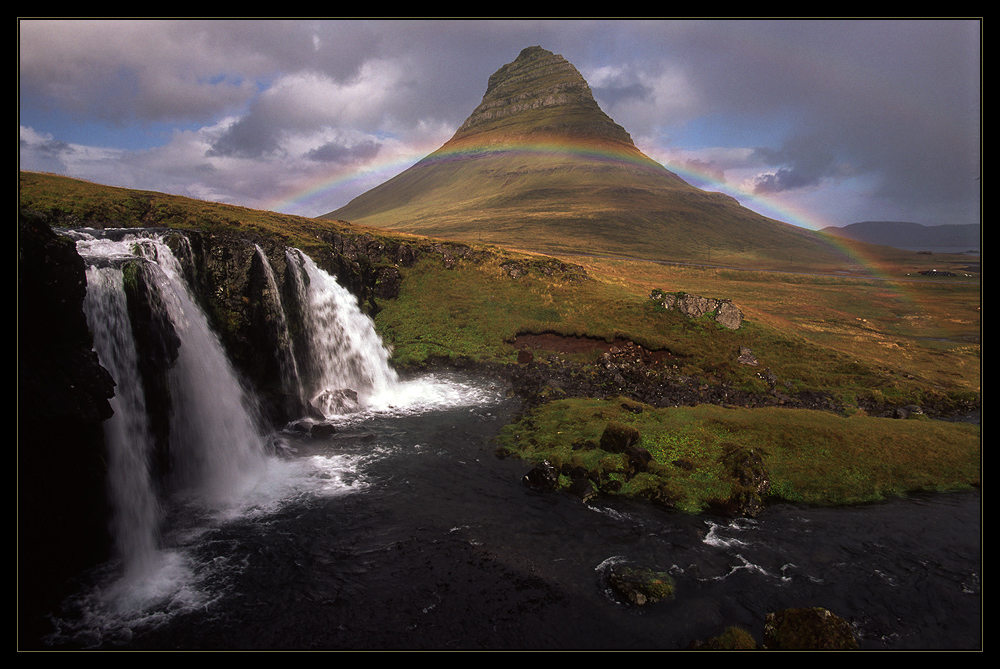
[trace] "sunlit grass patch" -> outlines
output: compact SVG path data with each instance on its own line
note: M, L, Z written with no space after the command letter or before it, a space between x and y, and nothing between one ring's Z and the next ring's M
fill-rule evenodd
M900 420L859 417L848 418L826 412L784 409L739 409L708 405L662 409L644 407L640 414L621 407L625 400L564 399L536 408L520 422L507 426L501 436L501 445L531 462L546 459L557 467L579 467L622 483L615 494L669 499L678 510L700 512L727 498L735 485L731 474L721 463L726 448L749 448L760 454L770 477L772 498L798 503L832 505L875 501L916 491L969 489L980 484L980 428L974 425L925 420ZM626 479L623 456L602 451L598 446L603 429L612 421L632 426L642 435L638 445L652 453L656 464L643 473Z

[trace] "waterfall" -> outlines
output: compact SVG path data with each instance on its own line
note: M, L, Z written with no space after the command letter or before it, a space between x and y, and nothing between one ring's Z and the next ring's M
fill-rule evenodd
M298 249L287 249L286 256L299 301L303 308L308 350L306 354L311 369L304 397L327 417L352 412L364 407L375 397L391 391L398 385L397 375L389 364L390 353L375 331L371 319L361 311L356 298L336 281L334 277L320 269L310 258Z
M140 576L156 569L160 525L166 500L184 500L215 513L236 510L250 502L268 470L269 440L251 390L244 388L221 343L192 294L180 258L190 260L193 256L186 236L173 235L172 251L161 234L121 230L70 232L88 266L86 311L99 359L115 379L114 416L105 424L113 537L127 572ZM301 315L303 338L294 342L276 274L261 247L254 248L267 282L262 312L276 330L277 356L286 392L330 417L358 411L398 387L398 378L389 364L390 354L376 333L371 320L360 310L357 299L298 249L286 249L287 275Z
M176 258L162 242L155 241L157 262L169 287L167 305L182 342L179 358L171 373L171 392L173 411L170 432L174 483L215 507L237 504L254 486L263 468L266 445L257 408L232 367L221 343L191 294Z
M160 516L159 504L150 475L150 462L153 446L139 371L138 354L131 333L121 270L109 267L90 267L87 271L88 288L85 303L87 318L102 364L117 381L115 396L110 401L115 414L105 424L105 436L108 452L109 491L112 513L111 527L116 549L125 566L127 578L134 579L148 575L155 567L157 552L157 527Z
M255 407L230 364L222 346L190 292L176 257L161 239L127 235L119 241L76 232L77 249L88 264L85 308L100 362L116 379L115 415L104 424L109 461L109 496L112 507L112 535L128 576L145 577L157 566L161 484L210 510L219 511L240 504L253 489L265 468L266 444ZM143 284L179 343L166 380L143 378L142 358L155 356L153 351L139 349L135 334L143 328L132 321L126 294L124 268L142 266ZM169 475L160 483L151 473L154 447L151 424L153 408L144 393L159 382L169 398Z
M259 245L255 245L255 251L264 271L272 304L269 312L274 322L276 349L275 353L281 372L283 389L286 394L302 402L305 400L305 393L297 359L294 342L289 329L288 320L285 308L274 270L267 256Z

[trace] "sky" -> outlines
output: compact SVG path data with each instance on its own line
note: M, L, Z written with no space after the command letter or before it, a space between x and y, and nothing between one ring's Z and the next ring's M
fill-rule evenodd
M61 20L19 19L19 167L116 185L311 217L323 215L397 174L445 143L482 100L489 76L531 45L565 56L585 77L602 109L629 132L638 148L697 187L727 193L757 212L812 230L870 220L911 221L926 225L980 223L982 20L568 20Z

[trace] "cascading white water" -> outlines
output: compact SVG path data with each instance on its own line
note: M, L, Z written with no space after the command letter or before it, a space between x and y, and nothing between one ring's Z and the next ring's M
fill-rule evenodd
M77 623L65 619L59 634L129 636L133 627L157 623L165 612L179 612L202 608L210 595L199 586L218 570L240 569L221 555L206 561L187 548L203 545L212 525L269 516L289 502L307 497L330 497L364 490L370 483L357 473L367 462L386 455L384 444L354 453L307 452L301 457L280 457L271 448L288 444L263 425L252 390L243 387L220 341L192 295L178 258L193 259L186 237L177 236L174 252L155 233L130 231L69 233L88 266L86 310L98 357L116 381L113 418L105 422L113 532L124 570L115 562L102 567L92 590L82 593L72 606L88 613ZM363 421L376 413L394 415L482 403L481 391L472 385L431 377L401 382L389 364L389 353L353 296L297 249L287 250L288 276L297 291L295 310L302 316L307 343L298 340L291 380L297 371L303 402L313 400L330 420ZM134 330L130 274L127 283L122 268L143 262L140 283L152 296L145 308L156 308L156 327ZM166 377L150 379L150 369L162 363ZM277 281L270 285L277 310L282 312ZM164 473L163 447L169 455L169 474ZM268 310L268 317L287 318ZM265 273L274 270L264 261ZM284 455L298 452L291 446ZM145 396L147 388L158 395Z
M76 246L82 257L91 261L85 307L99 358L115 379L114 417L106 423L106 441L109 454L109 494L113 510L112 531L127 573L141 578L156 568L158 527L160 520L158 493L148 471L152 447L147 408L137 361L142 352L137 352L127 308L120 264L125 260L149 263L150 289L156 292L180 340L177 360L169 374L171 405L169 449L171 461L171 486L210 509L219 510L240 502L255 485L265 467L266 444L254 407L233 370L220 343L190 293L175 256L160 239L128 236L118 242L78 233Z
M274 270L266 254L259 245L255 245L256 254L262 265L268 285L268 289L274 303L273 316L278 334L278 338L283 346L283 350L276 351L282 375L282 380L284 391L304 401L305 391L298 365L294 343L289 331L285 308L281 296Z
M304 305L304 319L309 341L308 357L312 372L306 391L306 399L328 417L364 408L373 397L393 390L398 384L398 376L389 363L390 353L375 331L371 319L360 310L356 297L338 283L334 277L318 268L312 260L298 249L287 249L287 260L296 273L294 278L300 303Z
M85 303L87 318L101 362L116 380L116 392L110 403L115 413L105 424L105 436L108 452L108 470L112 515L111 527L116 549L125 566L127 579L134 580L143 578L155 570L157 554L157 529L160 517L159 503L150 477L149 464L153 447L138 366L138 355L131 333L121 270L110 267L90 267L87 271L88 288Z
M266 441L256 408L232 367L221 343L189 291L179 263L166 245L156 240L147 240L145 247L152 248L170 290L165 294L167 307L182 343L177 361L170 375L173 411L170 429L171 439L170 446L175 483L210 505L218 508L240 503L257 483L265 468Z

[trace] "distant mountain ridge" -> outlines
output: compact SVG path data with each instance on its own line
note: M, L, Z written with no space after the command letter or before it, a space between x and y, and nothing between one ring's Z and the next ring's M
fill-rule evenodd
M808 263L840 252L824 235L755 213L727 194L703 190L691 185L637 148L628 132L602 111L584 77L563 57L536 46L523 49L514 61L501 67L490 78L482 101L447 143L403 172L322 218L465 242L479 242L546 253L616 254L648 259L697 260L752 256L766 262L793 257Z
M841 227L831 226L821 229L821 233L845 238L867 243L896 247L958 247L979 248L981 241L981 224L955 224L932 226L926 226L911 222L889 221L865 221Z

